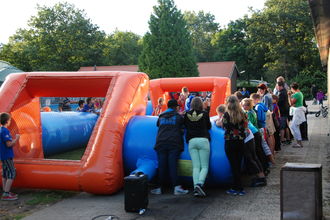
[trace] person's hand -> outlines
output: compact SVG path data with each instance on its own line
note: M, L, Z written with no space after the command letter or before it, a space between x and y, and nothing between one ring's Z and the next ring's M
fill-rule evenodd
M16 134L16 139L18 140L20 138L20 134Z

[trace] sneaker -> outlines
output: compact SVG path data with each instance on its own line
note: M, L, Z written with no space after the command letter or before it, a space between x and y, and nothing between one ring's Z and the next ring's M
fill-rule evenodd
M3 195L1 198L1 200L6 201L11 201L16 200L19 198L17 196L13 196L9 194L7 195Z
M239 197L240 196L243 196L247 193L243 190L242 190L238 192Z
M195 197L199 197L200 195L196 189L193 191L193 196Z
M158 188L153 189L149 192L151 192L151 194L158 195L162 194L161 188L160 187Z
M234 195L238 195L239 192L233 189L230 189L226 191L227 194Z
M18 194L17 194L10 192L9 193L10 195L14 197L18 197Z
M266 186L267 184L266 178L257 178L252 182L251 187L259 187Z
M181 185L177 185L179 186L175 186L174 191L174 195L184 195L189 193L189 190L187 190L183 189Z
M197 184L195 188L195 190L201 195L199 196L205 197L206 195L205 191L203 189L201 184Z

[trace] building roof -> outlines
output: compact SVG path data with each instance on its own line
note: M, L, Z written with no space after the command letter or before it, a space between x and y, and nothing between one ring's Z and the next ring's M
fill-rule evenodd
M197 63L200 76L204 77L209 76L226 77L231 78L232 74L237 67L236 66L234 61L227 61L223 62L205 62ZM137 72L138 70L138 66L136 65L123 65L119 66L110 66L82 67L78 70L81 71L128 71Z
M226 77L231 78L233 71L234 73L235 67L237 70L237 68L234 61L227 61L223 62L206 62L198 63L198 69L201 77L211 76Z
M311 12L315 30L315 33L317 41L321 59L322 64L326 67L329 57L328 51L330 47L330 1L328 0L309 0L309 5L311 9Z
M7 75L9 75L11 73L21 72L23 71L9 64L8 62L0 60L0 82L4 82Z

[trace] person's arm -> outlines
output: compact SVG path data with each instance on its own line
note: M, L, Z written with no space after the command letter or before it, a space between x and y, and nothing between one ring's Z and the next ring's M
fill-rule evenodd
M20 137L20 135L18 134L16 134L16 138L14 140L10 141L11 140L6 141L6 146L9 147L13 147L19 139Z

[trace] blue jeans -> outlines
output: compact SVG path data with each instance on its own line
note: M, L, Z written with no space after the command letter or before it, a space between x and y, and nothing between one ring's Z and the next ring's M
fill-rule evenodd
M158 174L159 178L158 181L159 186L164 186L164 185L167 181L167 169L168 171L172 186L176 186L178 185L177 166L177 161L181 152L180 151L179 149L175 148L174 149L168 148L162 148L161 150L157 150L158 163Z

